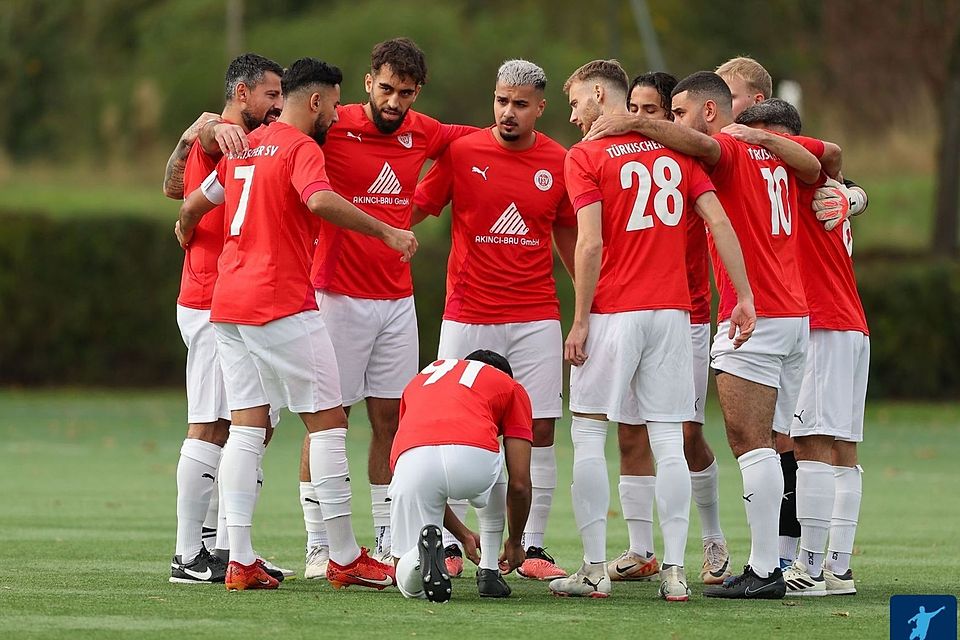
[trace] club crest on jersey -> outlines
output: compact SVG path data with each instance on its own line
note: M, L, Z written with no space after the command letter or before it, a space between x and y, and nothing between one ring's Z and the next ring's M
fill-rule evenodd
M552 175L548 170L542 169L537 171L534 177L534 185L541 191L548 191L553 185L554 180Z
M412 133L408 132L397 136L397 140L404 148L409 149L412 147L413 141Z

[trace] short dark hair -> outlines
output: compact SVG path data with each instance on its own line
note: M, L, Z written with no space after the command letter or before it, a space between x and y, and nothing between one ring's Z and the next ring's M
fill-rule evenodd
M615 59L609 60L595 60L581 66L566 80L563 86L563 92L568 94L573 82L585 82L591 80L602 80L606 84L627 94L629 80L619 61Z
M791 135L800 135L802 128L802 122L799 113L795 107L787 101L776 98L771 98L762 102L752 105L740 113L736 119L737 123L747 125L758 124L772 125L784 127Z
M419 85L425 84L427 80L427 67L424 53L411 39L401 37L378 43L371 52L371 72L375 75L384 64L388 64L393 72L401 78L409 78Z
M463 359L470 360L479 361L494 367L505 373L513 379L513 374L511 366L505 357L498 353L490 350L478 349L468 355Z
M237 85L242 82L252 89L262 82L267 72L273 72L282 78L284 74L283 68L277 63L263 56L253 53L246 53L237 57L229 64L225 76L225 101L230 102L233 98Z
M282 78L281 85L282 91L285 97L318 84L333 86L342 83L342 73L340 69L323 61L313 58L306 57L297 60L290 65Z
M671 96L674 97L683 92L688 92L692 95L706 97L728 111L732 110L732 94L726 82L716 73L709 71L698 71L681 80L673 90Z
M672 113L671 109L672 103L672 92L678 81L673 75L663 72L650 72L636 76L633 80L629 88L628 95L628 99L634 88L638 86L655 88L660 98L661 107L665 109L668 113Z

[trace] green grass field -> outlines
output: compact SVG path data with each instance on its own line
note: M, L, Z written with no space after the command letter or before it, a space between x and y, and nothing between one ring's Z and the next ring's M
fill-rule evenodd
M454 599L446 605L404 600L394 588L381 593L355 588L335 592L325 581L288 580L278 592L228 593L220 587L171 585L167 581L175 530L175 464L183 435L181 395L170 391L124 394L88 391L0 391L0 428L5 456L0 471L0 627L9 638L219 637L458 638L568 637L721 638L749 633L752 638L887 638L888 601L891 594L955 593L960 567L956 537L960 524L956 463L960 456L960 406L873 404L868 408L868 444L863 448L864 498L854 566L860 591L857 596L747 603L703 600L698 584L689 603L672 605L657 599L653 584L614 584L614 596L604 601L553 598L544 584L508 578L515 595L504 601L479 601L470 569L454 585ZM257 550L280 564L302 571L304 537L297 495L297 458L303 430L297 419L286 414L264 461L266 479L253 533ZM563 567L578 567L580 545L572 515L568 490L572 455L566 421L557 431L560 480L546 542ZM736 466L722 439L716 406L708 415L709 436L721 460L722 519L735 563L743 563L749 547ZM370 544L372 533L364 469L367 428L362 413L356 413L349 443L354 486L355 527L361 544ZM611 465L612 497L607 554L614 557L626 544L626 529L618 514L616 466ZM694 510L686 561L695 576L700 562L699 527ZM608 459L614 460L615 437L609 439Z

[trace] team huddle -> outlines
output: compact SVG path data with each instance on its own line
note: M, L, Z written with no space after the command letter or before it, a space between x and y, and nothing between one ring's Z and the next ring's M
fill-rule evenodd
M870 341L853 274L851 217L866 209L866 194L843 176L839 146L801 135L801 118L792 104L773 98L770 74L748 57L679 80L659 71L630 79L617 61L595 60L575 70L562 87L583 140L568 150L535 129L546 105L546 74L533 62L509 59L497 70L492 127L444 124L411 109L428 76L423 52L401 37L375 45L365 82L369 102L340 106L341 71L315 58L300 58L287 68L254 53L236 57L226 72L224 111L203 114L184 133L166 167L164 194L183 201L174 233L186 253L176 313L187 355L188 430L177 469L177 533L171 583L224 583L229 590L272 589L295 572L275 566L254 551L250 530L263 478L261 462L283 407L299 415L307 430L300 461L300 497L307 537L304 577L380 589L395 585L404 596L447 601L467 559L478 565L476 584L481 597L509 597L505 573L547 582L556 595L607 598L613 581L656 581L666 601L687 601L691 594L684 565L691 501L701 519L703 596L740 599L855 594L850 562L862 494L856 444L861 441ZM448 207L453 217L438 358L418 374L418 333L409 263L418 246L411 228ZM703 433L708 370L713 369L728 440L741 471L751 546L744 571L735 575L719 518L718 462ZM558 474L553 434L562 410L562 365L569 362L574 514L583 545L582 565L569 575L543 547ZM352 523L346 435L350 407L363 399L372 430L368 462L375 542L370 549L358 546ZM618 423L621 505L629 536L628 549L611 561L605 555L610 495L605 446L610 421ZM553 272L555 250L575 285L574 317L564 340ZM716 334L711 342L711 265L720 299ZM664 554L654 554L653 509L656 502ZM478 532L464 525L469 507L477 509Z

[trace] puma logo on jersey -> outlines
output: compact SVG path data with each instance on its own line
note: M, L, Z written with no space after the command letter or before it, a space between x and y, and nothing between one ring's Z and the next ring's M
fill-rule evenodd
M487 170L488 172L489 166L486 167L482 170L477 167L478 166L473 166L472 168L472 172L481 175L486 182L488 178L486 174Z
M528 233L529 229L524 220L515 203L511 202L490 229L490 233L504 235L513 235L522 236Z
M356 134L352 132L346 132L347 137L356 139L358 142L362 142L361 137L362 134Z
M367 190L368 193L372 194L395 195L400 194L402 189L401 184L394 171L388 162L385 162L378 176Z

